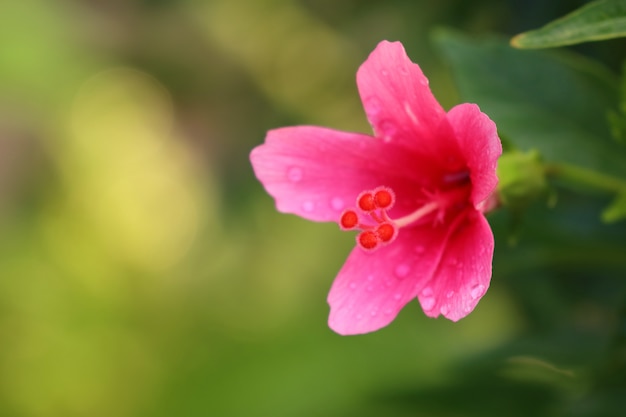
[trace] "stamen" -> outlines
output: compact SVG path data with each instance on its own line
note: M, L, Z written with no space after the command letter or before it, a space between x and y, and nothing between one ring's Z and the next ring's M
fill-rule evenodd
M360 216L356 209L349 209L344 211L341 216L339 221L339 225L342 230L352 230L356 229L362 231L357 236L357 244L362 248L369 251L390 243L394 240L398 233L397 225L389 218L387 211L395 204L395 195L391 189L384 187L378 187L373 190L367 190L358 195L356 202L358 209L363 214ZM364 221L360 218L363 215L367 218Z
M391 190L384 188L376 190L373 198L375 203L376 207L383 209L390 209L395 202L395 196Z
M358 244L364 249L368 250L372 250L376 248L379 244L379 240L377 236L374 232L370 230L366 230L359 234L357 238Z
M352 210L345 210L340 219L340 226L342 230L349 230L353 229L357 226L359 221L358 216L356 212Z
M459 187L444 191L438 190L431 192L421 190L425 201L423 205L407 215L398 219L389 218L388 211L395 205L395 193L389 188L381 186L371 190L366 190L359 194L356 200L357 209L348 209L343 212L339 221L339 225L342 230L361 230L356 239L358 246L365 250L370 251L389 244L395 240L401 228L415 224L429 215L433 214L428 220L434 224L443 222L448 210L458 210L463 208L465 204L471 189L467 187ZM469 177L466 172L460 172L447 177L443 181L466 181Z
M414 212L406 216L394 221L395 225L400 228L404 227L413 223L428 214L440 208L440 203L436 201L433 201L421 207Z
M360 194L357 198L357 206L363 211L367 213L372 211L376 209L376 206L372 192L367 191Z
M390 223L382 223L376 230L376 234L382 242L388 243L395 237L396 233L396 228Z

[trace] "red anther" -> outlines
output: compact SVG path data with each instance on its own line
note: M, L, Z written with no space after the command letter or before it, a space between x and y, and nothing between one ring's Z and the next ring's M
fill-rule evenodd
M343 229L348 230L352 229L356 227L359 221L358 216L356 212L352 210L347 210L341 215L340 222L340 227Z
M395 197L390 189L383 188L376 191L373 198L375 206L379 208L386 209L391 207L394 203Z
M357 198L357 204L360 209L365 212L370 212L376 209L376 205L374 201L374 195L370 192L362 192Z
M370 250L374 249L378 245L379 241L377 236L375 232L368 230L364 231L357 236L357 242L363 249Z
M388 223L384 223L378 226L376 230L376 234L379 240L386 243L391 241L395 236L396 232L396 228L392 224Z

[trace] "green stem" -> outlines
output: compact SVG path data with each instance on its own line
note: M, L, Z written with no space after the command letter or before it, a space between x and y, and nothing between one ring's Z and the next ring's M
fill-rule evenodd
M626 192L626 181L606 174L599 173L595 171L580 167L563 163L549 163L544 165L544 171L547 176L562 180L573 185L583 186L592 189L611 193Z

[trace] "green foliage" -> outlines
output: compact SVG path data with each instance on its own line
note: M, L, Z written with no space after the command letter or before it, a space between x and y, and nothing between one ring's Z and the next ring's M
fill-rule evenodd
M613 201L602 213L602 220L608 223L612 223L626 218L626 191L621 191Z
M483 111L490 115L496 123L500 132L515 147L525 151L536 149L546 161L560 161L615 175L626 175L626 166L623 162L626 150L610 139L610 132L606 122L606 113L618 106L617 82L614 75L598 64L578 55L540 51L520 51L510 48L505 41L497 38L486 38L475 40L448 31L437 31L435 38L436 44L450 65L462 99L478 103Z
M620 143L626 145L626 63L623 67L619 89L620 93L620 100L618 109L609 112L608 118L613 138Z
M596 0L561 18L549 23L542 28L517 35L510 41L513 46L526 49L535 48L546 48L621 37L626 36L626 0Z

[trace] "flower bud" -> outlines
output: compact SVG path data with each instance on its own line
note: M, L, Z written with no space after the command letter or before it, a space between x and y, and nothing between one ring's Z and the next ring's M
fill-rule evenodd
M499 180L497 191L499 201L502 205L514 208L522 208L526 206L545 192L547 188L547 184L544 170L539 153L537 150L531 150L525 153L517 151L507 152L502 155L498 161L497 173Z

